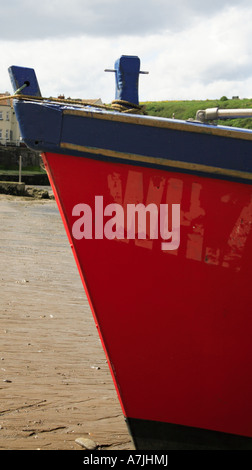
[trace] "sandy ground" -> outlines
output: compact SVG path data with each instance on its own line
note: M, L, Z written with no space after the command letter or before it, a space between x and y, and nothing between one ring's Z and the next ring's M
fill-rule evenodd
M31 450L35 449L70 450L83 450L74 440L80 437L88 438L96 442L101 450L134 450L123 416L108 366L62 222L55 201L0 195L0 450Z

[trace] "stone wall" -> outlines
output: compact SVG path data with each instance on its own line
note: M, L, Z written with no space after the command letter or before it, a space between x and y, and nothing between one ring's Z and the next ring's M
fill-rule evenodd
M25 146L16 147L8 146L0 146L0 179L5 181L9 181L18 182L19 176L18 177L19 163L19 156L22 155L22 175L21 180L27 185L49 185L49 181L46 172L38 172L38 170L43 167L43 163L39 153L31 150ZM16 174L10 173L9 175L8 170L16 170ZM25 174L24 175L25 171L29 171L29 174Z
M24 146L15 147L9 146L0 146L0 170L13 170L19 168L19 156L22 155L22 168L24 169L28 167L41 167L41 158L39 153L31 150Z
M27 185L50 186L48 185L50 185L47 174L45 173L39 173L33 174L31 171L29 175L25 174L22 174L21 180ZM8 182L18 182L19 178L18 174L14 175L5 174L3 169L0 173L0 179L5 181Z

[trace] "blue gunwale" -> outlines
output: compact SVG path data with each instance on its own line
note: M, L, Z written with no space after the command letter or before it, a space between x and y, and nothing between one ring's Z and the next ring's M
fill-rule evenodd
M81 108L77 106L54 103L50 101L23 100L19 99L13 101L24 141L29 147L44 152L49 151L55 153L71 154L82 157L99 159L142 166L148 166L173 171L194 173L209 177L229 179L252 184L252 155L251 146L252 134L251 130L204 124L196 122L121 113L89 106Z
M81 110L79 109L68 108L63 110L63 114L66 115L79 116L85 118L93 118L112 121L121 122L146 126L178 130L182 131L200 133L226 137L247 140L252 140L252 130L248 129L208 124L201 123L197 121L187 120L188 121L159 117L142 115L126 114L113 111L114 112L103 110L102 112L99 108L94 108L91 110L85 108Z

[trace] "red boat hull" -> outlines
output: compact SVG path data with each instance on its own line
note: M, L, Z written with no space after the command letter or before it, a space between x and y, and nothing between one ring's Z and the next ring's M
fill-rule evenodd
M189 174L103 161L75 156L46 153L43 157L84 285L110 366L124 415L130 421L145 420L149 422L164 423L243 436L252 437L251 317L251 276L252 252L251 248L252 194L250 185ZM88 204L95 215L95 196L103 196L104 207L114 202L125 208L130 203L157 204L180 204L180 244L177 250L162 250L162 239L131 239L83 238L78 240L73 235L73 226L76 220L73 209L77 204ZM94 235L97 213L92 221ZM110 218L104 216L103 223Z

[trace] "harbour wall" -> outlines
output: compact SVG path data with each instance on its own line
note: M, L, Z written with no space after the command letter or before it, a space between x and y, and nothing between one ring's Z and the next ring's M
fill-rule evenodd
M41 158L39 152L33 151L22 144L22 145L18 146L14 146L8 145L6 146L0 145L0 169L10 170L19 168L19 156L22 156L22 168L33 167L41 167Z
M39 152L35 152L23 145L17 146L0 146L0 181L6 181L19 182L19 161L20 155L22 158L22 181L27 185L34 185L49 186L49 181L46 172L43 171L42 166L42 160L40 156Z

